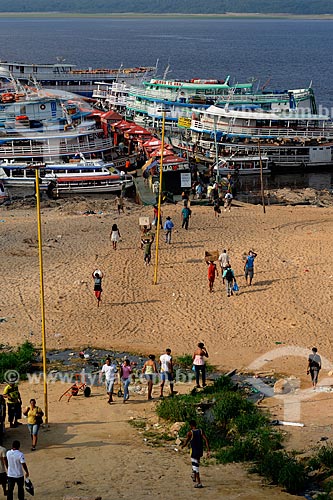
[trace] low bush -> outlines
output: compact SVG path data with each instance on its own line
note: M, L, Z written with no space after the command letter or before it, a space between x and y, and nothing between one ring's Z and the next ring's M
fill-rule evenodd
M22 379L30 369L31 364L35 358L35 350L34 346L30 342L26 341L21 346L16 349L12 349L0 352L0 379L3 383L6 371L11 370L16 370L21 376Z
M296 494L302 492L305 487L307 478L304 465L297 461L292 455L282 451L277 451L275 452L270 452L264 455L255 467L255 471L267 478L271 482L285 488L289 493Z
M314 456L309 460L308 465L313 469L318 469L323 466L328 468L331 469L333 468L333 446L329 445L328 446L324 446L320 448Z
M172 422L182 422L188 421L192 419L196 420L198 416L196 406L200 400L201 396L198 394L194 396L187 395L175 396L172 398L166 398L162 400L157 404L156 411L159 417Z
M268 453L281 448L282 436L280 433L274 431L268 427L260 428L249 432L243 436L239 436L233 441L231 445L219 450L216 455L217 461L222 463L235 462L255 461L260 460Z
M213 408L213 412L215 419L216 425L226 428L229 421L234 418L237 417L243 413L251 414L255 411L257 411L253 403L247 400L239 393L234 392L224 391L222 395L218 398Z

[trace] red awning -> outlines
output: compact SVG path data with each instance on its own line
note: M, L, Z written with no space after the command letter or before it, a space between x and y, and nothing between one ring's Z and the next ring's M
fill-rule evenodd
M111 110L107 112L102 112L101 117L106 120L113 120L119 122L123 121L122 120L122 116L118 113L112 110Z

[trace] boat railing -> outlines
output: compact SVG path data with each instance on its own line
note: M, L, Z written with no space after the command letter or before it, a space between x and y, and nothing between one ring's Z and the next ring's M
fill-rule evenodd
M1 145L0 156L1 159L20 157L24 158L35 157L47 157L51 156L55 157L59 156L74 155L78 153L85 153L88 151L91 153L111 149L113 145L112 138L91 138L86 136L83 141L76 141L70 142L61 140L53 139L49 142L45 142L44 144L34 145L28 142L24 145L17 145L15 141L6 143Z
M255 127L243 127L239 125L233 125L227 124L222 127L218 124L216 130L212 123L203 122L192 120L191 128L196 131L206 131L210 132L219 134L228 135L236 135L254 138L305 138L303 139L312 138L333 138L333 127L331 126L322 127L317 129L306 129L302 130L289 127L284 128L262 127L259 128Z

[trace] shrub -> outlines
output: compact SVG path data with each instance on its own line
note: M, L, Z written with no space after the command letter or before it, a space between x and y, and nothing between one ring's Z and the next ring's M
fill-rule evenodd
M4 381L4 375L7 370L15 370L22 376L26 374L29 371L31 363L35 360L35 350L34 345L27 341L15 350L11 350L4 352L0 352L0 377L1 381Z
M159 417L172 422L177 422L188 421L192 419L197 420L197 414L196 405L200 400L200 396L199 394L195 396L176 396L162 400L157 404L156 411Z
M268 453L262 457L260 462L256 466L255 471L264 476L273 483L283 487L290 493L296 494L304 490L306 482L306 475L304 466L300 463L291 455L282 451Z
M269 420L265 415L258 411L253 411L249 413L244 412L239 415L231 420L227 427L229 432L237 434L244 434L250 431L252 431L258 428L261 428L267 425Z
M235 462L254 461L261 460L266 454L278 449L281 447L282 435L278 433L267 427L265 428L259 428L235 439L232 445L221 450L216 455L217 461L222 463Z
M185 354L181 356L176 357L175 364L178 365L182 368L187 369L191 369L193 364L192 358L193 360L193 358L191 354Z
M333 468L333 446L328 445L330 446L324 446L320 448L316 454L310 459L308 464L311 468L316 469L317 469L323 466L329 468L329 469Z
M249 413L253 413L255 409L254 405L243 397L241 394L233 392L225 392L221 395L220 395L213 408L213 413L215 418L216 424L226 428L228 421L235 417L239 416L243 412Z
M206 394L211 394L220 393L226 391L234 391L235 387L232 382L230 378L231 377L224 376L220 376L222 377L217 378L212 385L210 385L206 386L203 392Z

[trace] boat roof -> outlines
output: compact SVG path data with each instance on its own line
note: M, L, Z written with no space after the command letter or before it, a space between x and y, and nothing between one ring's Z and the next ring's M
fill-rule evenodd
M37 64L31 63L15 62L17 61L12 62L4 61L0 60L0 65L9 66L21 66L34 68L33 67L54 68L75 68L76 66L75 64L71 64L63 62L53 63L39 63Z
M143 82L143 85L147 86L152 85L163 88L179 88L193 90L193 89L204 90L208 88L217 89L251 89L254 85L251 83L247 83L231 85L227 84L227 78L225 83L220 83L216 80L202 79L198 83L187 81L169 80L169 81L157 79L152 79L148 82Z
M232 118L250 119L257 120L269 120L280 121L295 120L328 121L332 119L326 115L318 115L306 112L304 109L286 110L279 112L266 111L262 110L258 111L249 109L245 111L236 110L230 107L220 107L212 105L205 110L199 112L205 115L209 115Z

